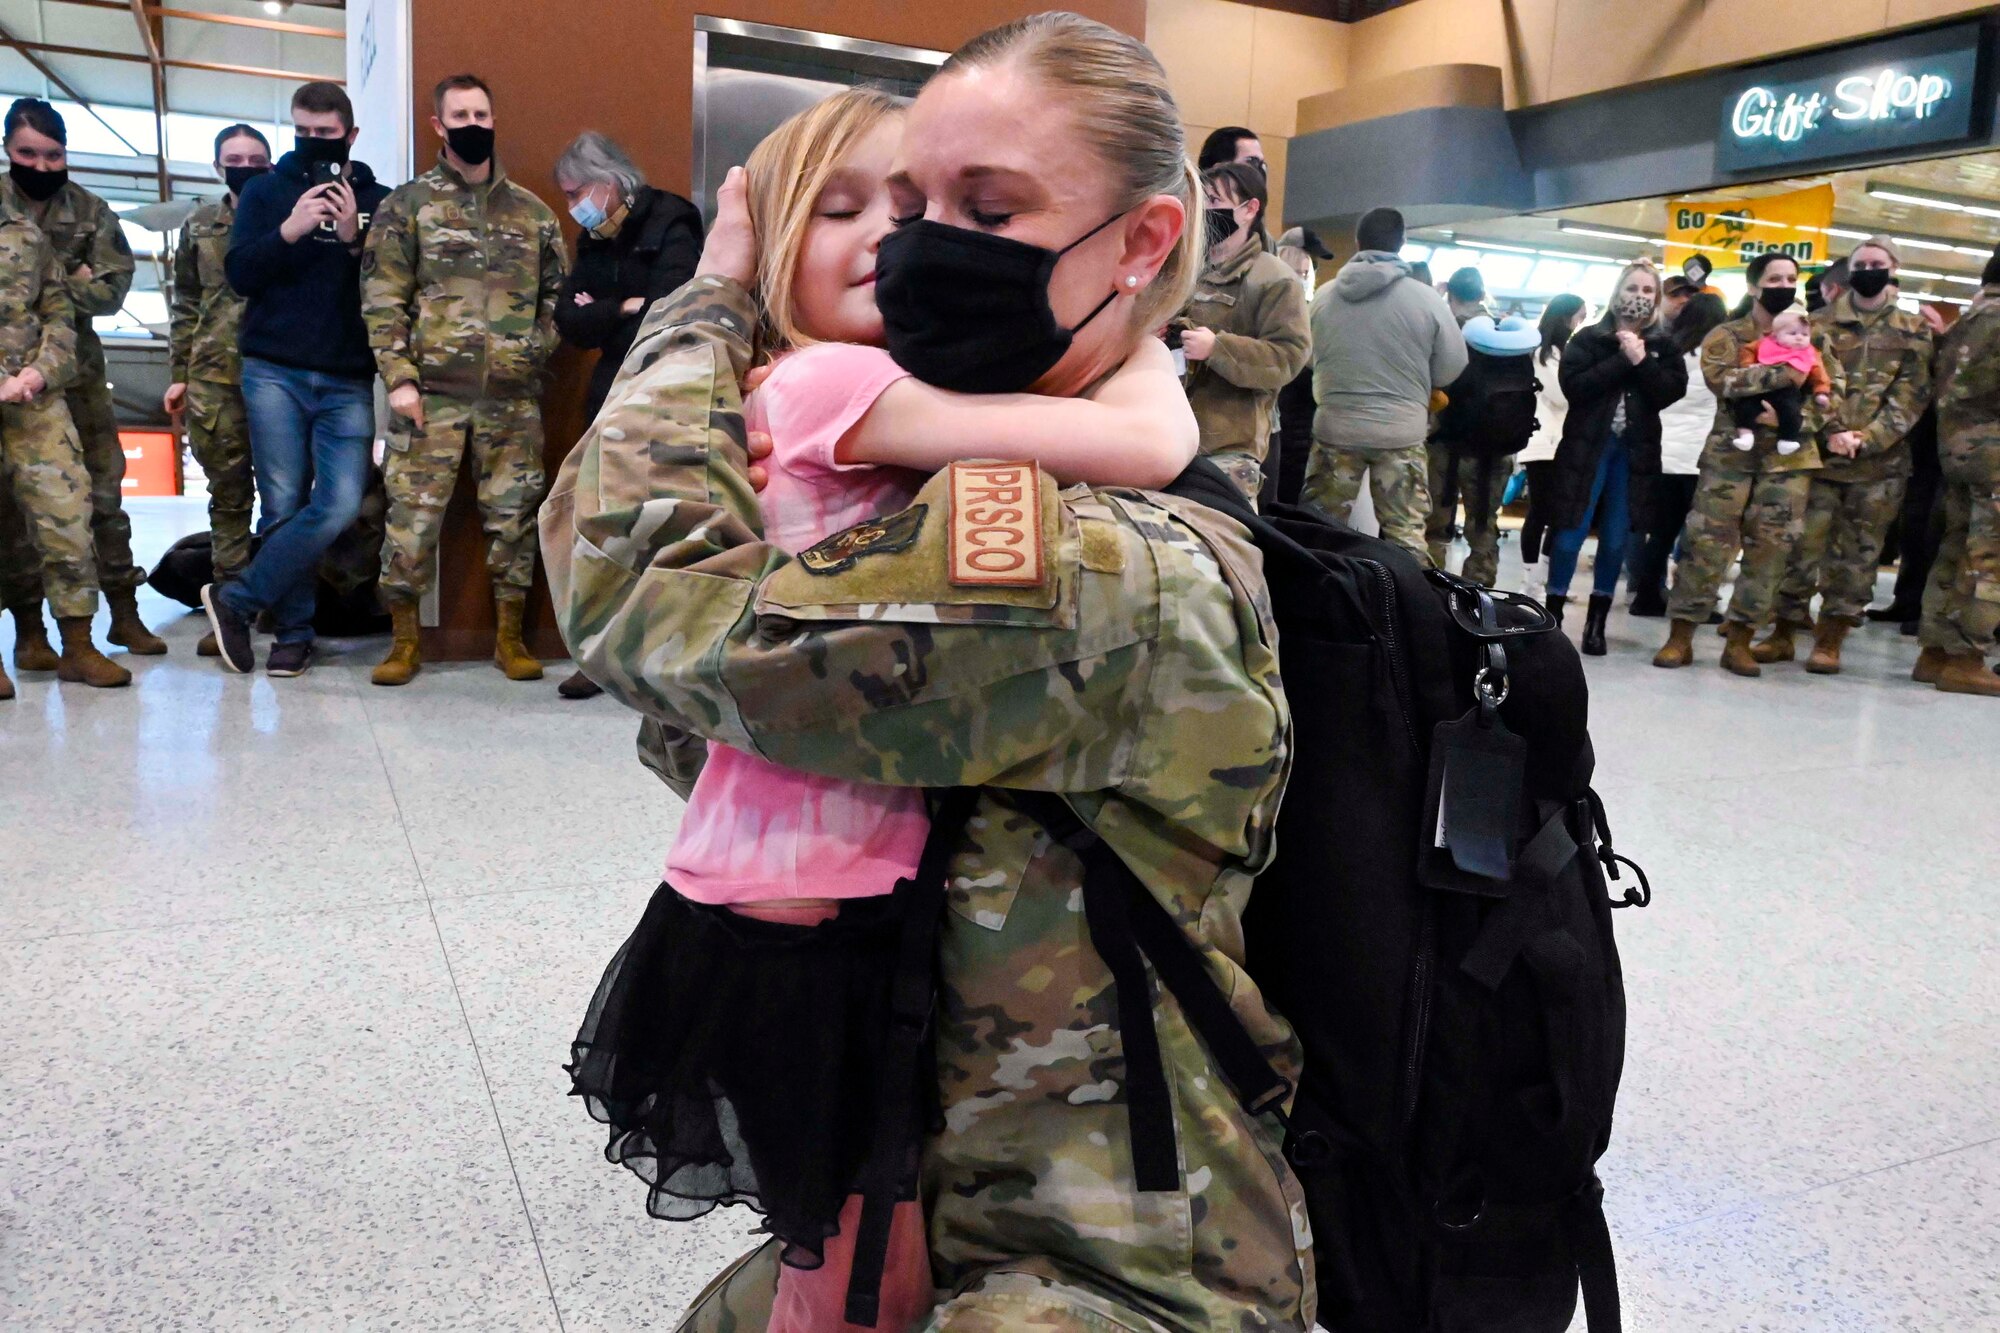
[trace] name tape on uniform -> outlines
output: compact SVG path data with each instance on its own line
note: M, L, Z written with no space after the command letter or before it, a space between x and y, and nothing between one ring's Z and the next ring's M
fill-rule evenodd
M1043 584L1045 559L1041 515L1042 491L1036 463L988 463L959 461L950 466L950 583L955 586L1032 588Z

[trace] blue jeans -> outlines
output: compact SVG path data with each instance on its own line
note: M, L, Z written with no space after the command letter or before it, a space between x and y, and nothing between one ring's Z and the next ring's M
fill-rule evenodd
M326 550L357 518L369 478L375 424L372 380L291 368L247 356L242 361L242 390L250 431L252 456L262 510L259 526L262 544L246 570L220 592L222 602L247 620L266 610L272 613L279 643L311 643L318 567Z
M1612 435L1602 451L1586 509L1578 526L1558 532L1551 540L1547 592L1551 596L1567 596L1581 550L1596 517L1600 541L1594 567L1593 592L1606 597L1615 593L1624 562L1630 533L1629 491L1630 487L1630 456L1624 437Z

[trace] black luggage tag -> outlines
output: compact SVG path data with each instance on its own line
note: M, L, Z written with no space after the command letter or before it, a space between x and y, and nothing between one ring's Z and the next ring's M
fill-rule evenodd
M1457 721L1438 724L1434 731L1427 802L1428 860L1436 861L1442 851L1459 871L1491 884L1455 882L1451 887L1506 897L1519 849L1519 815L1525 782L1526 742L1506 728L1495 709L1475 708Z

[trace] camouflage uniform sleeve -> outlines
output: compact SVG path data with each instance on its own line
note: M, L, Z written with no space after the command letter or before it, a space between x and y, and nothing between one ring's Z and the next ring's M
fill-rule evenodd
M1921 334L1921 341L1905 353L1892 380L1882 390L1873 420L1850 428L1861 431L1864 439L1856 457L1868 457L1892 449L1908 436L1930 402L1932 391L1932 368L1935 341L1926 329Z
M1272 391L1286 387L1309 362L1311 354L1303 287L1299 282L1287 280L1264 284L1248 333L1217 330L1209 361L1210 367L1226 381L1242 389Z
M96 200L96 226L90 250L84 261L93 272L87 282L72 274L67 281L78 319L114 314L120 309L132 284L137 264L116 214L106 203Z
M537 343L544 361L553 353L558 344L555 315L568 274L568 256L559 225L552 214L546 214L541 220L540 254L540 282L537 312Z
M1783 366L1741 365L1742 344L1727 324L1711 332L1701 347L1701 363L1704 379L1718 398L1762 397L1787 382L1788 368Z
M188 379L192 345L199 318L201 291L198 259L195 240L188 227L184 225L175 248L172 264L169 340L170 344L170 382L184 382Z
M960 593L944 584L945 561L921 559L948 527L936 480L898 520L917 549L866 555L849 573L823 578L760 538L756 496L749 485L737 380L749 362L755 306L738 284L701 276L653 306L598 419L565 463L541 512L542 545L559 622L573 653L592 678L643 715L797 769L850 780L914 786L995 785L1066 791L1110 790L1131 777L1151 710L1138 702L1154 677L1199 688L1193 666L1155 661L1164 593L1137 527L1102 523L1090 569L1117 568L1119 576L1084 574L1075 518L1045 477L1041 503L1061 534L1049 551L1060 594L1038 608ZM1175 590L1189 604L1205 601L1198 589ZM1220 686L1206 708L1228 709Z
M1964 414L2000 415L2000 321L1981 314L1961 320L1948 335L1945 355L1941 359L1946 369L1938 385L1940 406L1948 405Z
M381 378L391 391L405 383L421 384L421 373L412 355L411 334L416 297L417 241L406 189L400 188L390 194L374 212L367 235L362 265L362 313Z
M60 262L52 248L45 253L37 312L41 330L41 344L31 366L40 372L50 390L65 388L75 376L77 339L75 310Z

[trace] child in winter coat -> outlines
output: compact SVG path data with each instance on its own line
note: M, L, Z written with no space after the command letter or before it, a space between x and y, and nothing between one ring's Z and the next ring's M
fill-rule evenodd
M1790 365L1806 376L1802 390L1811 393L1820 408L1830 405L1831 383L1812 342L1810 319L1804 311L1792 309L1775 317L1770 332L1742 353L1741 365ZM1732 444L1741 452L1754 448L1754 426L1766 403L1778 415L1778 454L1789 456L1801 448L1803 398L1801 386L1787 385L1763 396L1732 399L1732 417L1738 428Z

